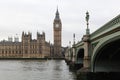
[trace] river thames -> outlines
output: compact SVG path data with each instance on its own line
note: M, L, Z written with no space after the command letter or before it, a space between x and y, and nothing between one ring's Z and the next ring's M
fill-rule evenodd
M45 60L47 61L41 60L0 60L0 80L76 80L76 75L72 72L69 71L69 67L66 64L64 60Z

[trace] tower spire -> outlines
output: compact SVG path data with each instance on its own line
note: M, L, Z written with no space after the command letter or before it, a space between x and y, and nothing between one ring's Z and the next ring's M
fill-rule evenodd
M60 19L59 15L58 6L57 7L56 13L55 20L59 20Z
M58 6L57 7L56 15L59 15Z

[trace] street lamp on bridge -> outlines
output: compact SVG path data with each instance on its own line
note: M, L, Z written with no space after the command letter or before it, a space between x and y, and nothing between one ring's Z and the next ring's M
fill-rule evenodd
M89 12L87 10L86 15L86 20L87 24L86 35L89 35L90 34L89 25Z

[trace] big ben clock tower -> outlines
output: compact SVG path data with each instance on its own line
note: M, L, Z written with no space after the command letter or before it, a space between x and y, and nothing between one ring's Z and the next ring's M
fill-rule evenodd
M61 34L62 26L61 19L60 19L58 10L57 8L56 14L53 25L54 35L54 57L62 57L62 54L61 51L62 53L61 48Z

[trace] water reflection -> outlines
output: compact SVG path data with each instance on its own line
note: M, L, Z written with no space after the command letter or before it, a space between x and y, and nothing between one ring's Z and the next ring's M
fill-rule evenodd
M32 61L28 60L29 61L25 60L27 61L23 60L25 61L20 60L22 61L15 60L17 61L13 61L1 60L0 63L0 80L76 80L76 77L74 73L69 71L69 69L64 60L54 60L42 61L36 60Z

